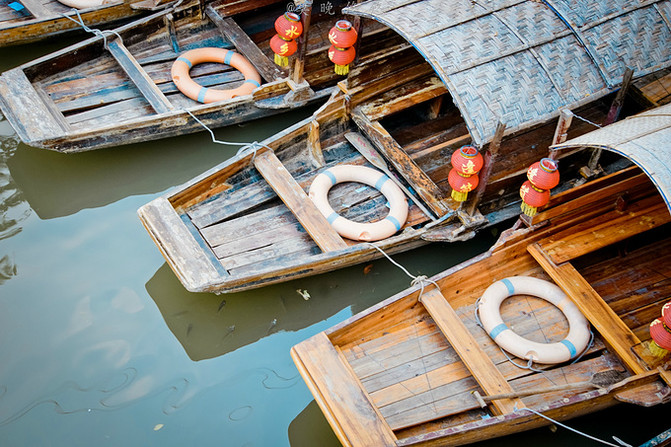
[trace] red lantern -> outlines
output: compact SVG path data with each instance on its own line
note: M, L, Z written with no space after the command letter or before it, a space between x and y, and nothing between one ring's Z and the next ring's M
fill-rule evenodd
M559 183L559 179L558 166L556 161L549 158L544 158L540 161L532 164L527 171L527 176L529 180L522 185L520 192L523 202L520 207L526 216L533 217L536 213L538 207L543 206L548 203L550 195L549 190L554 187Z
M662 320L667 327L671 327L671 301L665 304L662 309Z
M668 351L671 351L671 330L659 319L655 319L650 325L650 334L654 342L660 347Z
M527 175L529 181L539 189L550 190L559 184L559 175L557 162L549 158L544 158L533 164L528 168Z
M348 48L342 49L333 45L329 48L328 55L329 59L335 64L335 71L337 74L344 75L349 72L349 65L355 58L356 54L354 48Z
M270 46L274 53L275 53L274 60L276 64L283 67L288 66L288 57L292 55L296 52L297 48L297 43L293 40L286 40L278 35L274 35L270 42Z
M538 208L548 203L550 196L549 190L542 190L537 188L529 181L525 181L520 190L520 195L523 201L521 206L522 210L526 215L531 217L535 215Z
M468 193L477 187L479 180L477 174L482 168L484 161L482 156L476 147L471 146L463 146L451 155L451 162L453 167L448 174L448 181L452 189L451 196L455 201L462 202L466 200Z
M472 191L478 186L479 180L478 175L464 176L455 169L451 169L448 175L448 181L452 189L451 197L458 202L462 202L466 200L468 192Z
M285 39L292 40L297 38L303 33L303 26L298 15L292 12L286 12L275 21L275 29L278 34Z
M358 36L356 31L352 27L351 23L346 20L340 20L330 29L328 37L330 42L335 46L341 48L347 48L354 45Z
M465 175L470 175L477 174L482 168L484 161L482 156L476 148L472 146L462 146L459 150L454 152L451 157L451 163L454 169L456 169Z
M342 75L346 75L349 71L349 65L355 58L356 52L353 46L357 39L357 33L352 27L351 23L345 20L339 20L329 32L329 41L333 44L328 51L328 57L335 65L334 69L337 74Z
M273 37L270 42L270 47L275 54L274 59L275 63L280 66L285 67L289 65L288 57L294 54L297 49L297 44L294 39L298 38L303 32L303 26L298 15L292 12L286 12L275 21L275 29L278 34Z

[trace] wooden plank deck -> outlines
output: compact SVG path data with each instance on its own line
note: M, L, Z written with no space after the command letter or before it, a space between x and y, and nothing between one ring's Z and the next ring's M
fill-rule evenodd
M312 201L279 160L272 151L268 151L254 156L254 165L282 200L292 212L317 244L324 251L332 251L346 248L347 245L319 211Z
M637 374L645 371L631 350L631 347L641 342L635 335L624 323L602 298L569 262L559 265L554 264L549 256L538 243L528 246L528 251L551 277L556 284L569 296L606 342L633 373Z
M108 48L110 52L140 91L144 97L151 105L158 114L167 113L174 110L174 106L165 96L158 87L124 45L120 40L116 39L108 44Z
M367 394L361 387L356 377L343 361L341 356L324 333L319 333L306 341L291 348L291 355L306 383L311 390L322 410L332 424L340 440L345 445L379 447L396 445L396 438L392 431L368 398Z
M244 55L254 66L262 77L268 82L279 80L287 76L282 70L261 51L254 41L247 35L232 17L223 17L213 5L209 5L206 9L206 14L218 28L222 35L232 43L240 53Z
M420 300L427 309L469 370L484 392L490 395L508 393L514 391L488 355L484 352L453 309L439 290L432 286L422 294ZM519 398L513 399L503 399L492 402L497 414L505 414L513 412L516 406L520 408L524 406Z

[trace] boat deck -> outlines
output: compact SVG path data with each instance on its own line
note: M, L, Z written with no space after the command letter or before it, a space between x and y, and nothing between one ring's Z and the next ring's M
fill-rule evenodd
M493 428L497 421L482 422L493 416L519 417L516 408L528 407L564 418L576 415L562 406L576 405L591 389L565 390L494 400L492 406L482 409L473 394L493 395L590 381L595 374L611 372L640 381L656 377L656 371L648 371L638 354L643 341L649 340L648 324L658 316L671 291L671 216L660 196L643 193L651 190L648 180L642 174L625 180L615 178L612 186L572 198L572 206L558 206L545 236L527 241L511 240L466 266L439 275L440 291L430 284L422 294L416 289L398 295L292 348L292 356L340 440L348 439L351 445L376 445L368 440L387 440L385 445L420 445L439 431L442 442L448 437L457 446L468 436L469 442L516 431L515 424ZM475 308L477 300L491 283L509 276L531 276L553 281L562 287L589 320L595 335L593 342L577 362L554 365L534 364L535 371L515 366L476 321ZM503 321L519 335L540 342L558 342L568 334L568 323L558 308L536 297L517 295L501 305ZM651 393L639 393L631 400L650 405L661 402L665 393L658 382L639 384ZM611 194L617 188L626 188L629 201L624 210L617 207L604 211L603 204L594 205L595 194L604 202L614 204ZM484 429L481 435L470 433L478 426Z

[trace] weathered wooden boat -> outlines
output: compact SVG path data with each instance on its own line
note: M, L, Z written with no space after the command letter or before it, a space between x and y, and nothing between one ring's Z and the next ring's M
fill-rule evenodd
M49 0L44 1L24 0L4 0L0 7L0 47L4 46L27 43L45 39L70 31L82 29L81 22L91 27L110 25L122 20L127 19L171 6L176 3L162 0L116 0L112 1L88 2ZM71 6L78 3L86 7L78 8Z
M343 446L441 446L466 444L517 432L590 413L624 401L646 406L671 402L671 353L654 351L648 327L668 300L671 283L671 168L671 104L553 147L562 151L586 147L604 149L625 155L643 169L633 166L557 194L548 208L523 225L506 230L496 244L486 253L447 270L400 293L293 347L291 354L311 392ZM585 347L571 351L571 335L580 322L567 308L574 305L592 326L593 341L584 340ZM562 346L565 356L552 364L535 362L554 346ZM520 354L506 354L499 333L512 331L523 338L505 346L509 351L523 348ZM485 310L502 315L504 326L486 331ZM521 291L518 284L523 276L549 282L537 289ZM567 301L556 307L544 299L557 285ZM488 301L495 287L503 287L502 304L492 310Z
M627 90L645 106L651 105L644 92L649 92L658 104L670 99L648 85L669 82L668 71L655 71L669 66L671 52L664 50L654 54L639 51L641 41L655 40L665 48L671 35L658 9L662 2L618 11L592 22L588 16L603 6L598 2L565 12L563 16L543 3L528 1L507 2L494 11L467 0L447 9L441 2L414 2L377 15L370 12L388 10L390 3L372 1L345 9L350 14L370 17L401 30L417 32L396 48L359 62L329 101L309 118L256 145L139 209L140 219L187 290L229 292L341 268L381 256L377 248L389 253L405 250L433 241L453 241L473 237L476 229L497 223L519 213L519 189L528 166L545 155L547 146L566 137L566 121L556 130L556 120L560 107L574 107L577 115L602 124L616 113L641 107L623 95L612 97L626 70L609 59L613 51L626 52L637 69L633 76L637 83ZM340 237L304 192L323 171L342 165L372 165L365 159L375 151L384 159L372 164L400 182L412 201L407 219L399 233L372 244ZM356 222L371 222L387 216L386 198L374 188L351 182L334 185L328 198L335 212ZM486 151L479 188L463 206L451 198L448 182L450 153L467 143ZM560 154L565 178L597 172L597 163L582 152ZM592 48L578 44L584 36L566 28L566 22L582 23L596 35L613 37ZM568 133L574 137L594 128L584 120L574 119ZM563 54L562 65L544 63L539 54ZM457 53L450 45L465 41L473 43ZM472 26L488 26L499 25L485 33L473 32ZM508 48L496 57L482 48ZM517 19L516 27L502 17L506 15ZM431 25L420 34L416 23ZM362 19L364 32L374 20ZM529 26L529 22L544 22L545 26ZM623 103L624 108L611 107L611 103ZM414 20L432 16L436 20Z
M0 108L23 142L29 145L64 152L76 152L173 136L203 130L197 119L211 128L252 120L325 99L341 76L335 73L326 53L329 47L327 35L336 15L312 10L309 2L302 8L302 16L305 30L298 39L300 45L289 70L274 64L269 42L275 34L274 21L286 11L287 3L275 0L253 1L220 0L206 5L193 0L174 10L160 12L7 71L0 76ZM205 47L235 49L249 61L259 74L261 86L249 94L205 104L186 96L177 88L171 76L172 64L187 51ZM189 76L198 84L213 91L237 89L244 82L242 73L225 64L201 63L193 66ZM370 41L359 46L359 55L363 60L402 38L379 26L370 30ZM339 11L341 1L329 2Z

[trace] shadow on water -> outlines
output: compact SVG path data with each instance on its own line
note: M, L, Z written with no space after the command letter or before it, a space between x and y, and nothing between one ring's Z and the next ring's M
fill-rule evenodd
M168 326L192 360L201 360L220 356L280 331L297 331L328 319L348 307L350 315L361 312L385 298L408 287L411 280L385 258L320 275L295 280L248 291L220 295L187 292L167 264L163 264L156 273L146 284L146 289L155 302ZM446 265L436 259L444 258L445 263L451 265L487 249L494 239L490 233L481 238L479 243L457 243L450 246L439 244L423 247L408 253L394 255L393 259L403 265L414 275L424 274L431 275L440 271Z
M185 182L234 155L239 147L212 143L208 133L200 132L196 134L74 154L63 154L47 150L31 148L21 143L7 163L12 176L28 202L41 219L50 219L73 214L83 209L101 207L132 195L157 193ZM314 109L306 109L298 111L293 111L263 122L263 127L257 121L215 130L218 140L245 142L260 141L308 116Z
M340 447L341 445L336 436L328 426L328 423L316 402L313 399L305 408L289 425L288 432L289 442L292 447L316 446L325 447Z

